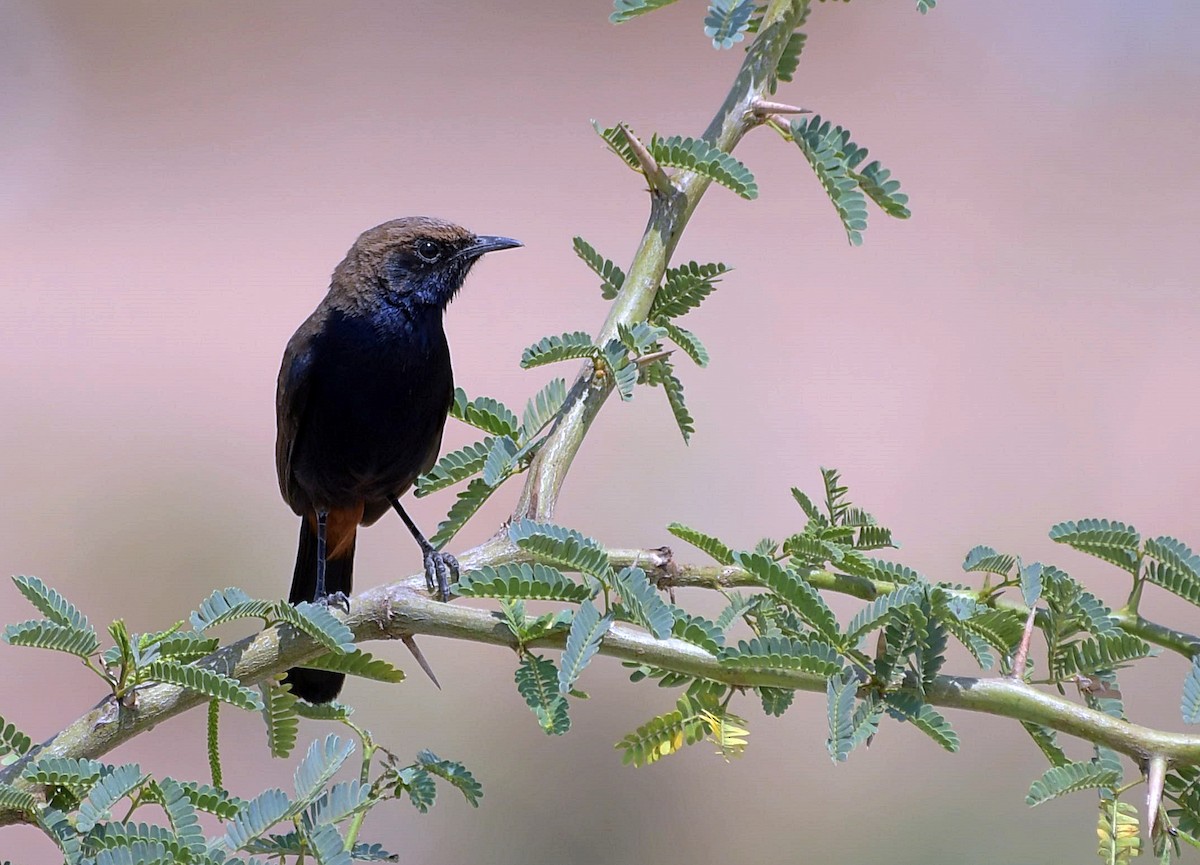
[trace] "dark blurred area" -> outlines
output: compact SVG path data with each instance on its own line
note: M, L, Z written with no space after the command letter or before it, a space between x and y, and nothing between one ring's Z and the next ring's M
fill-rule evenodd
M331 271L360 230L396 216L425 213L524 241L527 249L483 263L447 315L458 383L518 407L557 371L520 371L520 350L548 333L597 329L606 310L593 277L570 250L577 232L624 267L645 223L643 186L604 148L587 121L628 122L640 133L699 134L721 101L743 52L714 52L702 32L703 3L690 0L618 28L606 22L610 3L366 2L7 2L0 7L0 406L0 569L43 577L103 624L119 616L141 631L179 620L216 586L237 585L260 597L285 594L298 528L274 478L274 382L284 342L325 291ZM699 432L685 448L659 393L607 405L573 469L556 519L619 547L660 546L677 519L746 546L801 524L788 487L819 488L819 465L840 467L855 500L895 530L901 560L936 579L957 579L963 554L979 542L1060 565L1118 607L1127 589L1119 572L1049 542L1053 522L1100 515L1200 544L1200 459L1194 446L1200 313L1195 284L1200 10L1191 2L942 3L926 17L895 1L815 4L797 80L778 94L847 126L905 185L915 216L901 223L874 212L864 247L853 249L800 152L763 130L738 149L763 191L754 203L714 187L698 211L677 258L734 264L719 292L685 323L709 343L712 367L681 372ZM753 695L736 704L752 727L748 753L728 766L705 744L638 771L622 765L613 743L676 699L603 658L586 671L569 736L545 738L512 684L513 656L495 649L428 639L422 644L445 689L434 690L399 646L372 646L411 672L400 687L350 682L357 720L401 754L427 747L468 764L485 786L478 812L448 792L428 817L404 805L372 814L362 835L421 863L886 861L890 863L1092 862L1094 800L1085 794L1028 810L1023 796L1045 761L1015 722L953 713L963 751L949 756L912 728L886 724L874 745L836 768L826 755L824 698L803 694L783 719L764 718ZM38 738L49 736L100 699L96 680L68 657L0 646L1 714ZM243 796L290 782L294 761L269 761L259 717L225 711L226 784ZM206 777L202 714L191 712L109 756L180 777ZM1132 719L1178 730L1183 661L1169 656L1123 676ZM421 564L401 523L389 519L359 536L357 578L364 587L416 572ZM6 829L0 849L17 863L55 862L53 848L32 829ZM518 490L504 488L454 542L460 550L494 532ZM1143 608L1166 622L1196 630L1194 610L1155 594ZM447 492L413 503L414 518L432 530L454 498ZM28 617L23 598L1 585L4 622ZM471 433L451 423L444 448L466 443ZM328 728L305 722L300 747Z

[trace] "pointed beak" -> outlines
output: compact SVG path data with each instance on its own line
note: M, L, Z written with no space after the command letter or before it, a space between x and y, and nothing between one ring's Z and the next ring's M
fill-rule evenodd
M524 246L521 242L511 238L499 236L477 236L474 242L459 252L460 256L473 259L493 251Z

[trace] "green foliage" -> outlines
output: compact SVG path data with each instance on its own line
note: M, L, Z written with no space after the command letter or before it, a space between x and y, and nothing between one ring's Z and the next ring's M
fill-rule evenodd
M388 662L360 649L347 652L333 652L324 654L303 662L306 668L338 672L380 682L397 683L405 680L405 673Z
M719 49L730 49L735 44L744 40L751 16L755 9L755 0L711 0L707 15L704 21L704 34L712 39L713 47Z
M901 218L908 218L907 196L899 192L899 185L878 162L872 162L859 171L858 167L866 158L868 152L851 141L849 131L815 115L792 122L790 129L792 138L810 164L838 213L852 245L860 245L867 226L866 197L870 197L889 215Z
M630 139L634 135L625 125L618 125L613 127L603 128L593 119L592 124L597 133L608 146L627 166L640 173L642 170L641 165L630 144ZM605 291L606 295L611 292Z
M32 741L30 737L18 729L11 723L6 722L0 716L0 757L10 753L19 756L28 753L32 745Z
M87 833L99 822L110 818L112 807L142 783L145 777L137 764L126 764L116 768L99 778L91 788L86 799L80 804L76 821L76 830Z
M564 735L570 728L567 699L558 692L559 671L551 660L527 653L522 656L515 674L515 681L519 693L536 716L541 727L548 735Z
M1016 557L1011 555L999 553L991 547L982 545L973 548L967 554L961 568L966 572L980 572L994 574L1006 578L1016 565Z
M831 757L835 763L847 760L854 743L854 717L855 699L858 682L853 676L838 676L827 679L827 713L829 728L827 747Z
M1196 605L1200 605L1200 556L1193 553L1187 545L1173 538L1167 537L1158 537L1145 541L1144 554L1156 560L1146 570L1146 579L1166 589Z
M148 665L145 670L145 680L180 686L246 710L257 711L262 709L262 704L257 695L250 689L241 685L238 681L219 672L191 665L185 665L170 661L157 661Z
M1134 528L1123 523L1101 519L1085 519L1077 521L1060 523L1052 527L1049 534L1051 539L1080 551L1097 557L1136 575L1139 569L1140 559L1139 553L1140 535Z
M30 793L7 784L0 783L0 809L18 811L28 815L36 813L37 799Z
M1086 762L1073 762L1051 767L1037 780L1033 781L1025 802L1032 807L1054 798L1070 793L1086 789L1096 789L1114 786L1119 780L1119 774L1114 770L1089 761Z
M649 151L660 166L678 168L695 172L733 191L745 199L752 200L758 196L758 189L753 175L740 161L704 140L689 137L673 136L664 139L654 135L649 146Z
M11 645L54 650L85 658L95 652L100 642L94 630L84 630L43 620L32 620L17 624L6 626L3 636L4 641Z
M482 440L446 454L425 474L419 477L416 483L415 495L419 498L463 480L481 471L494 440L491 436Z
M446 781L461 792L466 801L474 807L478 807L479 801L483 794L482 787L470 772L459 762L442 759L429 750L423 750L418 753L416 762L421 769Z
M1143 640L1130 634L1121 633L1112 636L1092 638L1067 644L1054 654L1051 662L1054 675L1059 680L1077 674L1089 674L1105 670L1112 670L1127 662L1146 657L1151 654L1150 645Z
M459 493L455 502L449 510L446 519L440 523L430 541L436 548L441 548L452 539L471 517L477 512L496 489L481 478L475 478Z
M722 665L740 669L759 670L796 670L827 678L834 677L842 671L844 664L836 649L828 643L815 636L796 638L771 635L755 637L748 641L740 641L736 648L725 648L719 652L718 657Z
M614 0L614 10L610 17L612 23L622 23L636 17L661 8L676 2L676 0Z
M667 531L709 555L720 564L728 566L734 563L733 554L730 548L717 538L677 522L672 522L667 527Z
M288 813L291 804L286 794L280 788L272 788L264 791L249 801L227 825L223 841L225 847L232 851L243 848L266 833Z
M483 466L482 473L482 479L487 486L496 487L507 478L514 466L515 459L519 449L515 441L508 436L501 436L493 439L492 444Z
M1019 566L1019 582L1024 603L1032 608L1040 598L1042 593L1042 576L1043 566L1039 563L1034 563L1028 566Z
M893 615L894 611L917 605L925 596L923 588L915 585L907 585L877 598L856 614L847 627L846 632L846 643L853 645L863 636L879 627Z
M541 523L527 519L513 521L509 528L509 537L517 546L544 561L560 567L585 573L607 583L611 578L611 568L606 551L598 542L574 530L547 523Z
M787 689L762 686L756 689L760 697L764 714L776 717L782 716L794 701L795 691Z
M663 284L656 294L651 308L650 319L664 327L668 320L679 317L697 308L715 291L721 276L733 269L722 263L700 264L693 261L680 266L670 268L666 271Z
M1052 766L1062 766L1070 761L1058 742L1057 733L1053 729L1029 722L1021 721L1022 726L1029 734L1043 754L1050 762Z
M592 589L573 581L556 568L538 563L532 564L521 563L486 566L478 570L462 573L456 590L462 596L516 599L556 600L578 603L593 596Z
M315 741L311 743L305 757L294 772L294 786L298 802L311 803L339 769L354 750L354 742L342 739L334 734L329 734L324 741Z
M638 367L628 358L627 349L619 339L615 339L608 342L596 357L596 362L611 377L615 388L623 401L632 400L634 388L638 381Z
M665 371L661 377L661 382L674 418L685 442L688 443L695 430L694 421L685 403L682 383L671 371L671 365L665 361L660 361Z
M706 348L699 338L692 332L681 327L668 320L664 319L661 323L670 339L678 345L690 359L700 367L707 367L710 357Z
M279 602L276 606L274 618L292 626L333 652L354 652L354 636L348 626L333 615L328 606L318 603L301 602L295 605Z
M734 561L763 585L772 590L780 600L788 604L799 616L819 633L836 645L840 645L842 640L835 617L816 590L797 572L759 554L739 552L734 554Z
M622 763L638 766L647 765L678 751L685 745L694 744L704 738L706 728L700 716L700 708L685 696L680 698L676 710L655 717L624 737L615 747L623 752Z
M207 846L206 840L200 825L196 809L183 785L171 778L163 778L157 785L162 806L167 815L171 828L181 845L193 857L200 857L205 853Z
M1137 808L1130 803L1122 802L1113 798L1105 797L1099 803L1099 817L1097 827L1097 835L1099 840L1098 855L1102 861L1111 865L1125 865L1141 853L1140 825Z
M478 397L470 401L462 388L456 388L449 412L450 416L493 435L516 437L519 425L516 415L507 406L490 397Z
M257 617L269 622L273 603L253 600L240 588L228 587L216 590L200 604L198 610L191 613L190 620L195 631L203 631L234 619Z
M263 703L262 714L265 726L269 752L273 757L284 758L289 757L295 747L299 726L299 717L296 711L297 697L291 693L290 686L281 685L276 679L260 684Z
M587 600L580 605L573 618L562 657L558 680L560 694L565 695L570 693L583 670L598 650L602 639L607 632L613 620L611 612L602 616L591 601Z
M634 620L645 627L658 639L665 639L671 635L675 622L675 616L672 610L662 599L655 587L651 585L643 569L636 566L623 568L615 574L613 581L614 586L620 593L625 606L633 613Z
M555 378L550 381L533 397L528 402L522 417L521 440L528 442L555 418L566 401L567 389L565 379Z
M37 577L24 575L13 576L13 583L25 598L50 622L73 631L94 631L85 616L63 596Z
M1192 659L1191 665L1184 681L1181 704L1181 713L1185 722L1191 724L1200 723L1200 656Z
M614 300L624 283L625 275L622 269L613 262L601 255L585 240L579 236L574 236L573 241L573 248L582 261L602 280L602 295L605 300ZM633 167L638 168L635 158Z
M566 360L590 358L596 355L597 349L590 336L581 330L556 336L547 336L525 349L521 358L521 366L526 369Z
M22 778L40 785L49 785L66 788L80 795L84 794L101 776L112 769L97 761L84 759L53 757L44 757L31 762L22 769Z
M690 615L677 608L673 611L676 616L672 630L672 634L678 638L698 646L713 654L718 654L724 646L724 635L721 628L715 623L707 620L700 616Z
M921 699L920 695L910 691L897 691L887 693L884 697L887 713L898 720L908 721L949 752L956 752L959 747L959 739L947 720L935 709Z

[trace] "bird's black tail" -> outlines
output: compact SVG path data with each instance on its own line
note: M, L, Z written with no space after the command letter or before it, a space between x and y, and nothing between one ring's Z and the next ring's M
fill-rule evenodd
M348 530L335 531L341 527L332 523L327 529L326 593L333 594L341 592L348 596L352 589L352 578L356 524L350 521ZM290 603L295 604L304 601L316 601L317 563L317 531L305 517L301 522L297 556L289 598ZM294 695L311 703L327 703L339 694L345 679L345 674L305 668L292 668L287 673L285 680ZM336 533L342 537L332 537Z

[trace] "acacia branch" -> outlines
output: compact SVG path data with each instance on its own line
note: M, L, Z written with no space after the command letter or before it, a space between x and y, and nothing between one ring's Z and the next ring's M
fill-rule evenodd
M926 700L933 705L995 715L1038 724L1111 748L1141 762L1157 755L1171 764L1200 764L1200 737L1170 733L1116 719L1011 678L938 676L926 689ZM518 641L498 613L431 600L425 591L423 577L414 578L372 589L355 598L346 621L358 642L430 635L518 649ZM34 752L0 772L0 781L29 791L35 788L19 775L28 761L50 756L97 759L133 737L209 700L204 694L161 683L140 689L133 706L122 706L110 695ZM634 626L614 624L602 641L600 654L743 688L760 686L824 692L827 682L824 676L789 670L748 670L726 667L701 647L676 639L659 640ZM323 647L287 626L273 626L222 649L199 663L253 685L326 651ZM529 647L563 648L565 631L528 643ZM0 811L0 826L29 820L16 811Z

